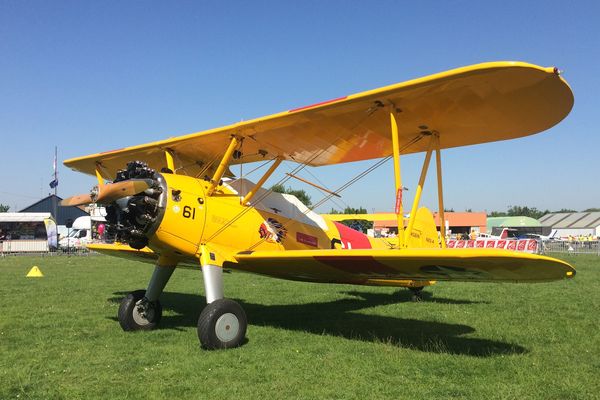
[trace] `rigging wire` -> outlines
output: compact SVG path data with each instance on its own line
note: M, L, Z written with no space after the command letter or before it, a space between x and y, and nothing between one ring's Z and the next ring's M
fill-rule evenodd
M346 189L394 157L392 156L388 156L381 159L371 166L354 177L333 192L340 193ZM322 199L310 208L308 206L306 211L301 214L306 215L333 197L333 194L328 194ZM399 150L401 152L422 139L423 135L419 134ZM264 242L266 238L260 240L246 250L252 250ZM300 221L296 219L297 220L290 220L291 222L286 225L282 224L285 229L287 229Z
M253 208L254 207L247 207L241 211L215 232L210 237L205 240L205 242L211 241L229 227ZM313 156L301 163L298 163L297 167L293 169L290 173L294 175L301 171L313 161L326 152L325 147L315 152ZM272 193L272 189L270 187L252 203L256 204L259 203ZM350 130L354 130L370 117L373 113L366 113L363 118L354 125ZM292 178L288 175L286 175L275 185L282 185ZM338 142L343 138L341 132L333 142L334 144Z

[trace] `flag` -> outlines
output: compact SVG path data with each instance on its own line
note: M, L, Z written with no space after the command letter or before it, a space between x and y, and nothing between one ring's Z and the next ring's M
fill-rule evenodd
M54 178L49 184L50 188L54 189L55 188L58 186L57 167L57 148L55 148L55 155L53 163L53 168L54 172L53 176Z

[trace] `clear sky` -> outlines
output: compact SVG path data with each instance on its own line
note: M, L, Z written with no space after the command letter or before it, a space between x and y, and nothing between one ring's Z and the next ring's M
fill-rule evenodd
M600 4L596 1L301 1L204 2L196 1L0 1L0 201L16 211L49 194L55 144L59 148L59 160L185 134L261 116L474 63L503 60L517 60L561 68L575 95L575 108L563 122L544 133L516 140L443 151L446 206L458 210L505 210L510 205L524 205L547 209L600 207L599 163L600 69ZM392 211L394 204L393 175L391 162L347 190L338 206L366 207L369 211ZM373 163L368 162L309 170L329 188L336 188ZM74 172L59 164L59 196L87 192L96 180ZM423 154L405 157L402 162L408 202L414 192ZM434 180L425 188L424 203L437 210ZM306 189L316 203L322 195L296 181L293 187ZM329 203L318 211L327 212L335 204Z

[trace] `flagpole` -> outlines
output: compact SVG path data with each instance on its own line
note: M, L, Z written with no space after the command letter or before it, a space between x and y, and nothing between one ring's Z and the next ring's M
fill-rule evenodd
M58 209L57 188L58 184L57 173L57 146L55 146L55 154L53 166L54 168L54 183L55 181L54 190L54 200L53 198L54 214L55 222L58 226Z
M55 150L54 165L54 179L56 183L58 181L57 176L57 146L55 146ZM55 185L54 190L54 195L57 196L57 186L59 185Z

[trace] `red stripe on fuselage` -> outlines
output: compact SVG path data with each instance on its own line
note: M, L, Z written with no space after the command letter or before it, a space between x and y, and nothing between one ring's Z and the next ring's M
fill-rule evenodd
M349 249L371 249L372 246L367 236L364 234L348 227L338 222L333 221L340 235L340 240L342 241L344 248Z

